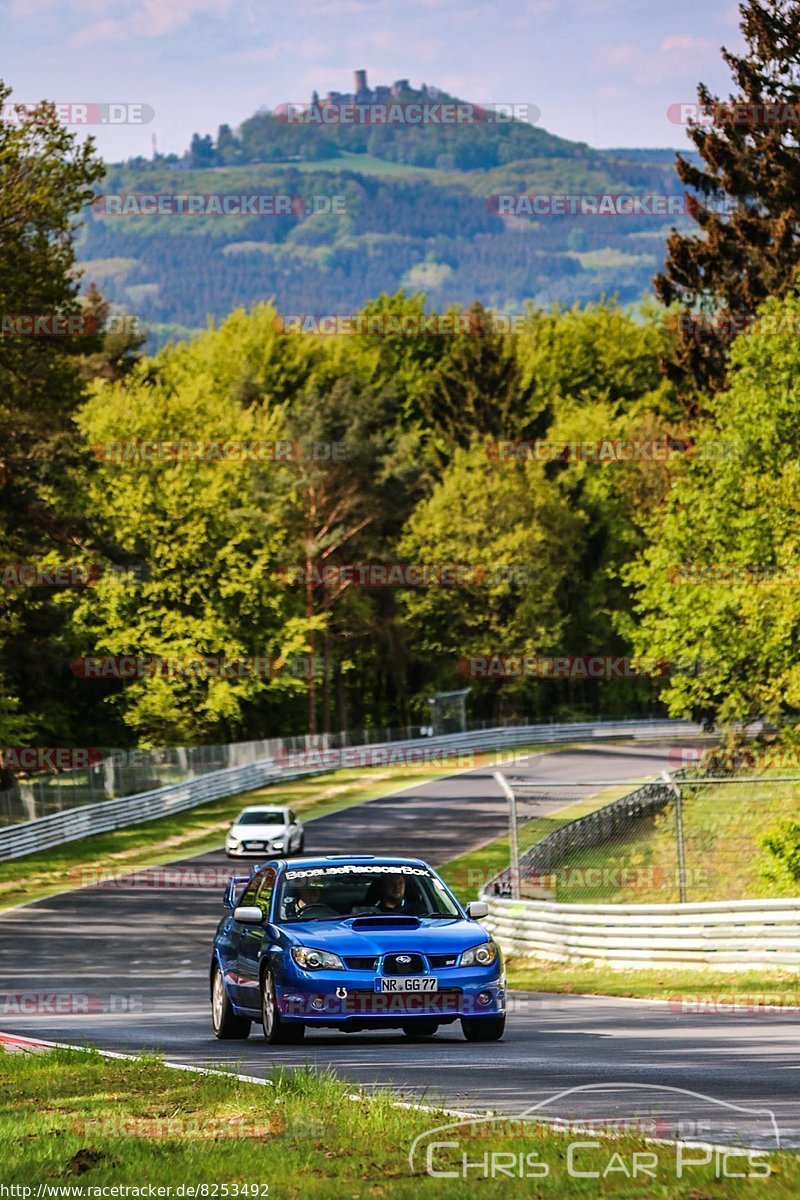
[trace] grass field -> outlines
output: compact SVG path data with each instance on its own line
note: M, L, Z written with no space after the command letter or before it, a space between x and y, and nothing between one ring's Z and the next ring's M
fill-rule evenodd
M71 1188L65 1195L92 1197L90 1189L123 1185L177 1189L200 1188L194 1195L329 1200L354 1197L453 1200L515 1196L601 1198L670 1197L679 1200L765 1196L781 1200L800 1194L800 1156L784 1153L760 1154L749 1164L740 1156L728 1170L769 1172L767 1179L720 1178L719 1160L677 1171L677 1146L647 1141L644 1131L610 1138L584 1132L554 1132L541 1126L483 1120L427 1138L410 1163L408 1154L416 1137L455 1119L440 1112L397 1106L393 1094L353 1095L353 1085L306 1069L276 1070L265 1087L220 1075L205 1076L167 1068L154 1057L129 1061L104 1058L94 1052L56 1050L42 1055L0 1055L0 1184L30 1189L26 1196L59 1195L59 1185ZM645 1155L650 1174L631 1179L635 1153ZM579 1142L572 1173L566 1164L569 1142ZM452 1144L433 1148L429 1162L435 1176L426 1171L425 1147L435 1142ZM528 1177L509 1171L509 1162L524 1164ZM597 1172L599 1177L577 1177L576 1171ZM704 1155L685 1151L695 1162ZM498 1154L506 1156L496 1171Z
M616 969L603 965L569 964L511 957L506 960L508 985L512 990L611 996L667 1000L676 1006L685 1005L688 1012L694 1004L706 1003L726 1011L728 1006L743 1004L752 1012L790 1010L800 1012L800 973L788 971L762 972L728 972L705 969L677 969L670 966L653 969Z

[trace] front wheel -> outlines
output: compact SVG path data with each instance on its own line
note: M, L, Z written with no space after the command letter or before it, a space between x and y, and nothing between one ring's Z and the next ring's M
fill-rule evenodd
M470 1042L486 1042L497 1041L502 1038L505 1027L505 1015L495 1017L462 1018L461 1023L465 1039Z
M262 981L262 1025L266 1041L271 1044L298 1044L303 1041L305 1034L305 1026L301 1023L288 1023L284 1022L278 1006L273 979L270 973L265 971Z
M221 1040L246 1039L249 1035L251 1027L250 1019L236 1015L225 990L221 969L217 965L214 970L211 992L212 1010L212 1022L216 1038Z

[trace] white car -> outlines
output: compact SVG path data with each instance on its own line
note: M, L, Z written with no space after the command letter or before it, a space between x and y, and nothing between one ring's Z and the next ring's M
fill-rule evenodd
M304 831L302 823L290 808L254 807L245 808L236 819L226 837L225 846L226 853L229 858L254 856L262 858L272 856L285 857L304 850Z

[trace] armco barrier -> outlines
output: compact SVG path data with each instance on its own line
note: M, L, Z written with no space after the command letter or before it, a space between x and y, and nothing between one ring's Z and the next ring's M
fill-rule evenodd
M217 798L261 787L277 779L280 775L271 762L213 772L183 783L120 799L95 803L53 814L31 821L0 829L0 861L16 858L88 836L132 825L196 806Z
M514 900L492 896L488 889L481 896L489 905L490 914L485 923L506 953L525 957L575 963L602 963L614 968L680 967L714 967L725 971L800 968L800 899L749 900L672 904L566 904L547 901Z
M147 792L72 808L30 821L0 828L0 861L16 858L90 835L132 825L199 805L214 799L255 789L282 779L292 779L350 765L382 765L396 761L435 761L439 757L463 752L498 751L524 745L599 738L669 739L702 736L702 726L686 721L668 720L633 720L508 727L355 747L331 751L286 753L280 764L273 758L243 766L223 769Z

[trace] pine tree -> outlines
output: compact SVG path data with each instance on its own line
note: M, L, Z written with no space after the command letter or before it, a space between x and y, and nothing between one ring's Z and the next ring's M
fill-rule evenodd
M147 340L147 333L141 330L135 317L124 315L112 316L109 303L103 296L93 280L89 285L83 298L83 310L84 324L87 330L86 348L79 361L79 371L82 379L86 381L100 378L111 381L122 379L130 373L141 357L140 350Z
M665 268L654 280L657 293L664 304L679 303L685 312L678 321L677 349L672 361L664 363L668 375L687 393L695 388L715 390L724 384L726 347L768 295L783 295L792 288L800 258L800 0L742 0L740 22L748 51L740 57L722 48L737 90L727 101L721 101L701 83L697 90L702 122L692 122L689 135L703 161L699 166L678 155L676 167L680 180L699 197L687 204L700 233L685 234L674 231L668 240ZM694 322L697 313L708 315Z

